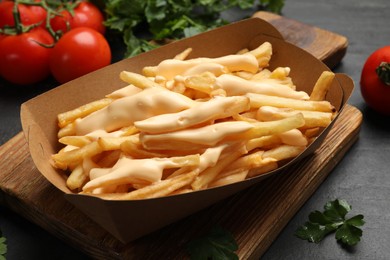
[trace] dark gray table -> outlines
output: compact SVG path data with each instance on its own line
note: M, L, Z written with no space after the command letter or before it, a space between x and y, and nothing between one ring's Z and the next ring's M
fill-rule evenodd
M364 119L360 134L360 138L330 175L289 223L261 259L390 259L390 162L390 118L379 116L366 107L360 94L359 81L363 63L372 51L385 45L390 45L390 0L333 0L323 1L301 0L287 0L282 14L290 18L344 35L349 39L349 48L342 62L334 71L349 74L355 82L356 89L349 103L363 111ZM332 236L328 237L319 244L313 244L296 238L293 234L296 228L305 222L309 213L317 209L321 210L325 203L336 198L346 199L352 206L352 214L364 214L366 223L363 227L363 237L360 243L352 249L347 250L340 246ZM0 227L8 241L8 259L88 259L85 255L5 208L0 207ZM21 103L41 92L45 91L50 86L4 88L4 82L0 82L0 146L21 131L19 119L19 107Z

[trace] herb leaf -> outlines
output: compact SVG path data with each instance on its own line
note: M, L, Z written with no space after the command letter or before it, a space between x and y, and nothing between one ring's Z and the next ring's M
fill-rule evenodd
M4 260L6 259L5 256L7 252L7 249L6 238L2 236L1 230L0 232L0 260Z
M189 252L191 259L195 260L196 259L239 259L235 252L238 248L238 246L232 235L227 231L218 226L212 229L206 236L202 237L196 239L191 241L187 246L187 251Z
M351 246L356 245L360 240L363 232L359 227L364 225L363 215L357 215L351 218L347 219L346 218L347 213L353 208L344 200L340 200L336 199L325 204L323 212L318 211L314 211L309 214L309 221L307 222L296 230L295 235L300 238L311 242L318 243L327 235L335 231L335 238L343 244Z
M234 8L247 9L253 8L256 4L259 8L279 13L284 5L284 0L147 0L136 0L132 1L124 0L105 0L104 10L106 15L105 25L109 28L123 37L123 41L127 48L126 57L133 56L142 52L150 49L146 43L150 41L163 43L168 40L185 38L220 26L229 23L221 18L221 12Z

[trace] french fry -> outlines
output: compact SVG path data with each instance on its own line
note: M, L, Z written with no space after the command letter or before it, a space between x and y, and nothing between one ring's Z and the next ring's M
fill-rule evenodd
M276 169L279 167L278 163L275 161L267 161L267 164L263 164L262 167L255 168L250 170L249 171L247 175L248 178L250 178L261 175L265 173L267 173Z
M280 161L292 158L297 156L306 148L302 146L301 146L281 145L279 146L271 149L264 152L263 155L263 159L268 158L272 158L278 160L276 161Z
M221 171L234 161L247 152L245 148L241 147L242 148L234 149L228 149L224 152L224 156L219 160L215 166L206 169L199 174L196 178L191 185L192 189L194 190L198 190L207 188L208 184L212 182L217 176ZM235 147L237 146L232 146Z
M71 173L67 179L66 182L67 187L72 190L81 190L81 187L86 183L88 178L86 174L84 172L82 165L78 165Z
M328 71L324 71L320 76L316 82L310 96L310 100L318 101L325 100L325 97L332 83L335 76L336 75L332 72Z
M141 89L150 88L152 87L161 88L161 86L150 79L140 74L135 73L126 71L122 71L120 74L120 79Z
M68 166L72 164L80 162L85 158L89 158L98 154L102 152L103 150L98 143L98 142L94 141L80 148L65 152L59 153L53 155L52 158L55 163L57 163Z
M258 59L259 68L263 68L267 66L268 66L269 62L271 58L272 52L272 46L269 42L265 42L259 46L255 49L248 52L249 53L256 57L257 61Z
M186 48L186 49L175 56L174 59L179 60L185 60L192 51L194 49L190 48Z
M76 130L75 125L74 123L70 123L59 130L57 136L59 139L66 136L71 136L76 135Z
M92 142L93 140L91 137L87 136L65 136L61 138L60 137L59 142L65 145L69 145L78 147L82 147Z
M325 101L298 100L289 98L265 95L261 94L249 93L244 96L250 97L251 108L258 108L264 106L272 106L282 108L290 108L298 110L316 111L325 112L335 112L335 107L329 103L331 102Z
M100 146L102 150L106 151L113 150L118 150L121 148L121 144L126 141L139 142L139 135L137 134L134 135L118 137L99 137L97 141Z
M162 197L172 193L177 190L181 189L181 188L186 186L192 182L197 175L197 172L191 170L191 172L179 175L173 178L164 180L144 187L128 193L121 193L103 194L97 195L103 199L114 200L136 200L154 198Z
M210 183L208 187L210 188L215 187L222 186L234 183L245 180L247 175L249 171L242 171L229 175L225 176L214 181Z
M267 106L263 106L258 109L256 117L259 120L264 121L268 121L279 120L283 118L286 118L298 113L302 113L305 120L305 128L320 127L327 127L331 122L333 117L333 113L329 112L310 111L300 110L296 110L289 108L279 108Z
M62 128L71 123L75 121L76 119L85 117L93 112L98 110L109 105L112 101L112 99L108 98L102 98L104 99L97 100L81 106L73 110L58 114L57 119L58 117L58 124L60 128Z
M283 132L303 126L305 122L304 121L303 114L299 113L290 117L275 121L253 123L254 127L243 133L237 133L236 135L230 136L225 139L229 140L236 140L240 139L249 140L255 138L276 134L283 133Z
M277 135L267 135L269 136L264 136L248 140L246 144L246 148L248 151L252 151L252 150L257 148L264 149L270 147L278 146L278 145L282 144L281 138Z

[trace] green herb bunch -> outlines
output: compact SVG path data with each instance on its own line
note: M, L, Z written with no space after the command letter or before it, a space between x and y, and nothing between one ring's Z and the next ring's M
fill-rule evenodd
M221 18L221 13L232 8L246 9L253 8L257 5L261 9L268 10L279 14L284 4L284 0L135 0L131 1L125 0L105 0L103 8L107 16L105 24L108 28L121 34L127 49L125 56L129 57L154 48L171 40L179 39L195 35L204 31L215 28L228 23L228 22Z

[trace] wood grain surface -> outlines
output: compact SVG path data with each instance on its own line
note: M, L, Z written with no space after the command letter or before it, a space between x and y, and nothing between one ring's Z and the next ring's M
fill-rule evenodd
M330 68L334 68L342 59L346 53L348 45L348 39L345 37L336 33L332 32L291 19L268 12L261 11L255 13L252 17L258 17L267 21L280 31L285 40L290 42L302 48L321 60Z
M22 133L20 133L3 145L0 149L0 202L22 216L95 259L154 259L156 255L163 259L182 259L186 257L185 245L192 239L204 234L213 226L217 224L230 231L239 245L238 256L242 259L255 259L262 255L290 219L311 195L331 171L358 137L362 117L360 111L353 107L347 105L323 144L314 155L306 158L287 171L269 178L257 185L233 196L200 212L126 245L121 243L67 202L59 191L46 180L35 168ZM305 49L332 67L340 62L347 48L347 42L345 37L278 16L268 13L260 12L255 15L271 22L281 32L285 39ZM333 39L320 43L322 37Z

